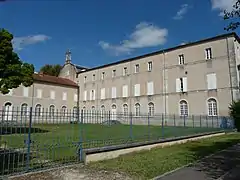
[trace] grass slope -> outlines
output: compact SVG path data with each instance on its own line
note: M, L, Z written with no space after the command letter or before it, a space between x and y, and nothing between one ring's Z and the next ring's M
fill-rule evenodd
M179 145L174 145L169 147L161 148L156 148L149 151L144 151L121 156L118 158L114 159L90 164L89 167L94 169L119 171L124 172L133 177L137 179L149 179L175 169L182 166L200 159L219 150L224 149L232 145L240 142L240 134L230 134L206 139Z

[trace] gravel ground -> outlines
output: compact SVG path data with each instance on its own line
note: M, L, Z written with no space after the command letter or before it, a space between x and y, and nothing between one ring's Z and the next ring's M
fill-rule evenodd
M48 171L42 172L38 172L21 176L10 178L8 179L11 180L97 180L131 180L132 178L123 173L106 171L97 171L93 169L88 169L82 166L78 165L75 165L77 166L64 168Z

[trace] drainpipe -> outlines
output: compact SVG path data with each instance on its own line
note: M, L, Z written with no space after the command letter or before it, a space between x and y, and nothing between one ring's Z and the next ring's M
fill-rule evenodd
M228 65L229 74L230 84L231 99L231 103L233 103L233 92L232 81L232 77L230 63L230 56L229 49L228 38L226 38L227 50Z
M164 67L163 74L164 78L163 76L164 83L163 81L164 87L164 94L163 92L164 96L164 111L165 117L167 113L166 106L166 100L167 102L166 97L166 93L167 95L166 88L166 75L165 71L166 67L165 60L165 53L163 50L163 55Z

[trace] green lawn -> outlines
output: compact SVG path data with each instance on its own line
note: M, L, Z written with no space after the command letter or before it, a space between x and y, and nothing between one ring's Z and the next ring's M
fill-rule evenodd
M172 127L150 126L139 125L135 125L131 127L128 125L115 125L109 126L97 124L86 124L82 125L78 124L44 124L40 125L34 125L33 128L40 128L31 133L31 151L34 157L30 163L40 163L39 160L46 160L55 161L59 161L63 163L71 161L78 161L77 150L77 145L81 138L83 142L83 148L88 148L105 146L109 145L151 140L162 138L175 137L205 132L210 132L219 130L220 129L212 128ZM26 129L21 130L22 134L17 133L15 134L3 135L1 141L6 144L7 148L11 148L18 149L27 147L24 143L24 138L26 141L28 134L23 132L29 131ZM41 134L39 129L49 131ZM11 132L14 132L14 129L11 129Z
M240 142L240 133L235 133L206 139L179 145L174 145L169 147L161 148L156 148L149 151L144 151L136 153L125 155L115 159L99 162L89 164L89 168L104 170L120 171L126 173L135 179L150 179L167 172L202 158L207 155L211 154L219 150L224 149L232 145L236 144Z

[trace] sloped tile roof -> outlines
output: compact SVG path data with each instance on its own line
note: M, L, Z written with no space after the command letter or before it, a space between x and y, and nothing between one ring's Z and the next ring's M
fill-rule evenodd
M68 79L54 76L52 76L44 74L39 74L41 73L37 74L36 73L33 75L34 81L45 82L58 85L62 85L74 87L78 87L77 83L75 83L75 82Z

